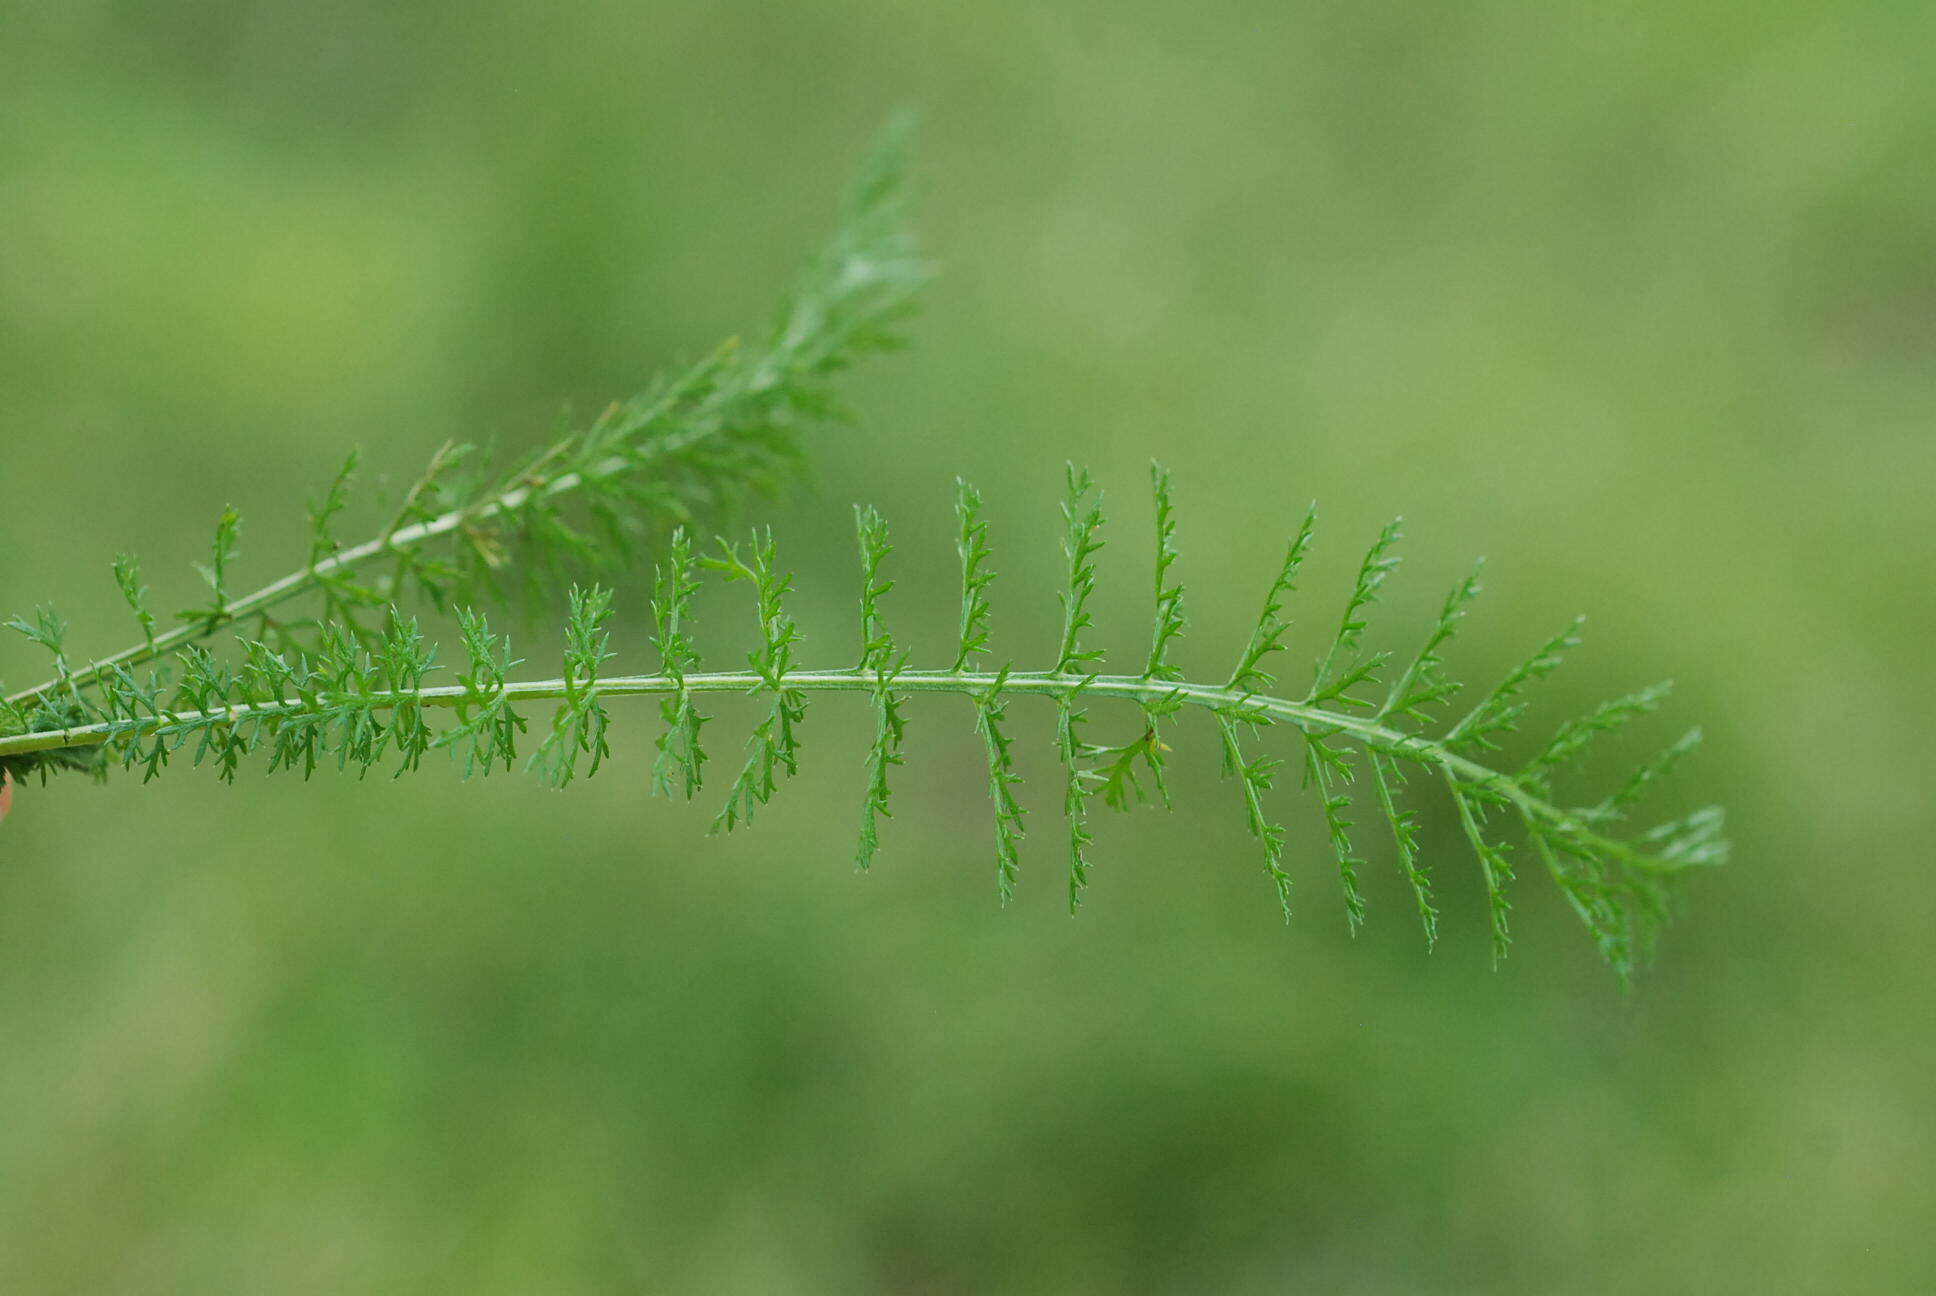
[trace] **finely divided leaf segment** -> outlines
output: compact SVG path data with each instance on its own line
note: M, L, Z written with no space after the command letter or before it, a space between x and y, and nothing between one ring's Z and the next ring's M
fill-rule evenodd
M1370 612L1397 563L1398 523L1375 536L1304 688L1278 676L1294 593L1317 530L1314 509L1292 533L1228 678L1190 679L1171 659L1187 623L1169 474L1151 467L1155 531L1149 648L1137 673L1109 674L1087 637L1105 528L1101 496L1088 472L1070 468L1064 489L1062 619L1053 654L1029 670L991 659L993 548L979 492L957 484L960 616L953 660L919 668L888 628L890 531L876 509L855 509L859 558L858 653L849 666L808 668L771 531L699 548L693 529L749 495L774 489L802 453L801 433L839 415L827 380L859 356L891 347L925 270L903 228L902 147L896 130L861 179L844 226L758 347L727 346L498 475L484 475L470 446L445 446L376 537L346 547L331 530L351 495L354 455L310 511L311 545L303 567L250 593L232 585L241 518L231 509L219 519L204 576L208 598L164 628L133 559L116 559L113 577L141 632L135 645L80 665L67 653L65 623L48 609L7 624L51 654L53 677L0 702L0 771L14 780L122 768L156 779L182 757L231 781L252 755L276 770L418 771L432 751L447 751L467 775L526 765L555 787L599 773L609 759L614 702L657 697L662 725L649 778L654 793L692 800L706 788L706 694L751 694L763 704L713 823L722 832L748 824L801 764L801 724L815 694L857 693L873 711L861 793L857 867L874 864L916 694L958 696L985 754L998 895L1010 899L1021 875L1025 829L1010 702L1038 696L1053 708L1069 908L1079 907L1091 873L1091 805L1170 804L1165 730L1205 711L1271 888L1288 918L1294 883L1268 802L1283 759L1254 750L1263 731L1287 725L1334 859L1349 925L1363 922L1364 820L1381 821L1429 942L1438 936L1433 874L1421 848L1414 792L1440 787L1471 850L1488 900L1494 957L1507 951L1515 851L1531 851L1623 980L1646 954L1680 876L1725 859L1721 811L1712 808L1635 832L1625 826L1638 805L1697 745L1692 730L1594 802L1561 800L1556 779L1598 738L1658 709L1665 686L1624 695L1562 725L1521 765L1503 761L1502 742L1526 717L1529 693L1580 639L1570 623L1460 713L1442 655L1480 590L1477 571L1454 585L1420 647L1406 659L1362 646ZM514 575L538 591L636 560L655 551L653 673L616 672L610 585L573 583L559 675L532 678L480 605L506 599ZM746 590L760 638L741 669L704 671L690 611L706 570ZM448 671L406 601L454 618L461 651ZM1091 711L1133 717L1126 742L1103 746L1089 740ZM533 734L531 707L552 708Z

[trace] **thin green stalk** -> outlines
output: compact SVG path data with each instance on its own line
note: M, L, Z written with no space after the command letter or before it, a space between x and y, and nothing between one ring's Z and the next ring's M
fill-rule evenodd
M1209 712L1221 735L1223 773L1240 781L1245 819L1288 918L1292 880L1285 837L1266 803L1283 758L1244 747L1280 722L1302 736L1305 783L1318 793L1352 928L1366 916L1352 813L1354 784L1367 769L1430 938L1437 929L1415 811L1398 799L1407 766L1445 783L1483 873L1495 953L1507 950L1512 854L1497 825L1516 818L1621 977L1666 915L1670 877L1725 858L1721 812L1713 807L1620 839L1609 834L1693 745L1691 736L1641 767L1612 796L1569 809L1554 788L1598 736L1653 711L1663 689L1626 694L1561 727L1529 763L1508 765L1496 755L1527 712L1527 693L1577 640L1577 624L1544 645L1457 723L1443 727L1433 714L1457 686L1445 673L1443 652L1478 585L1469 577L1449 595L1431 636L1379 705L1367 698L1390 654L1360 651L1367 611L1396 563L1394 526L1379 533L1308 695L1284 696L1270 670L1288 632L1287 601L1314 534L1311 514L1291 541L1237 669L1226 683L1191 682L1167 655L1184 628L1167 476L1152 472L1158 521L1153 646L1141 674L1094 674L1102 653L1085 645L1103 516L1087 474L1071 468L1064 511L1068 579L1060 647L1046 670L988 668L992 547L978 492L964 483L957 490L962 599L958 651L946 669L912 670L885 625L887 525L872 509L856 511L861 553L860 660L847 670L797 669L799 630L786 605L791 586L768 531L701 563L683 531L674 531L653 600L658 673L606 676L614 595L606 587L572 588L561 677L516 681L513 646L476 609L457 609L463 642L451 685L427 685L439 648L391 605L380 634L355 625L354 616L319 624L315 647L241 635L227 658L189 642L143 678L114 663L86 688L66 665L63 620L49 610L8 624L53 655L60 689L33 709L0 708L0 769L16 777L125 768L156 779L178 755L231 781L247 756L308 775L332 759L340 769L413 771L433 748L448 748L465 774L514 768L530 725L526 704L558 704L528 765L556 787L596 772L609 753L607 703L626 696L657 697L666 726L652 774L654 791L694 795L706 762L698 695L737 692L766 702L715 828L726 831L748 821L799 767L809 697L822 693L858 693L875 711L856 863L872 862L889 804L891 771L903 764L904 703L920 693L956 695L973 703L994 813L998 891L1006 902L1016 890L1026 829L1007 708L1014 697L1042 697L1054 710L1067 834L1070 907L1078 905L1091 867L1090 797L1121 810L1140 798L1139 764L1168 804L1160 726L1186 708ZM704 673L688 628L702 564L752 589L761 639L742 670ZM1078 729L1087 711L1113 702L1140 720L1137 737L1109 747L1089 744ZM208 578L221 610L235 527L225 518ZM145 609L137 570L117 568L131 607ZM575 472L600 472L601 455L580 455ZM528 503L498 504L528 522ZM408 526L463 526L438 516Z
M341 511L356 462L354 453L312 516L314 536L306 565L237 598L228 593L226 576L239 518L226 511L212 568L205 569L214 599L168 631L156 633L131 558L116 562L116 577L142 621L143 641L75 668L66 660L55 677L4 698L22 714L59 694L84 691L212 637L223 628L259 618L263 635L284 628L270 611L320 589L326 601L322 621L345 621L358 636L357 611L383 616L413 581L441 607L458 602L451 587L462 576L454 565L415 556L429 542L452 536L460 555L494 582L510 538L529 543L540 565L564 554L593 561L607 550L624 557L644 522L680 523L695 504L714 506L733 493L768 486L797 454L794 429L841 413L822 382L866 352L888 350L899 343L892 330L927 273L904 229L906 121L891 126L850 195L846 221L783 312L783 319L764 345L748 352L730 341L699 364L610 409L589 427L565 437L460 504L442 477L457 470L472 447L445 446L380 535L352 546L339 545L330 534L331 517ZM582 497L597 529L596 541L559 515L556 505L567 497ZM359 587L349 575L384 560L395 568ZM699 483L688 488L678 477L683 465Z
M1359 716L1285 698L1270 697L1226 687L1123 676L1089 676L1083 690L1087 696L1153 703L1171 699L1216 713L1241 706L1318 735L1343 734L1372 749L1435 766L1461 782L1490 788L1535 821L1565 830L1570 840L1590 844L1640 868L1672 869L1621 841L1591 832L1587 819L1523 788L1506 775L1433 741ZM314 703L293 699L237 705L208 712L163 712L157 716L0 737L0 758L99 746L117 739L133 740L194 729L212 722L243 722L312 710ZM895 676L894 687L909 693L1060 697L1069 689L1068 677L1054 673L943 671L903 671ZM755 671L673 675L610 676L596 681L600 698L698 693L750 693L771 688L772 681ZM787 691L873 693L880 685L874 670L790 671L778 680ZM386 709L411 702L426 707L453 707L467 700L466 687L452 685L358 695L357 703ZM517 702L563 701L571 696L573 684L562 678L505 683L502 697Z
M291 572L247 595L225 602L220 617L201 617L73 671L65 680L58 677L6 697L9 703L25 707L69 686L84 689L99 683L117 668L130 668L158 660L187 645L207 639L224 626L244 621L314 589L330 576L350 571L385 555L398 554L459 529L517 509L539 494L550 498L582 487L586 476L573 473L543 485L519 487L476 505L452 510L432 520L397 529ZM614 457L602 465L606 476L627 470L633 462ZM675 447L667 446L653 457L669 455Z

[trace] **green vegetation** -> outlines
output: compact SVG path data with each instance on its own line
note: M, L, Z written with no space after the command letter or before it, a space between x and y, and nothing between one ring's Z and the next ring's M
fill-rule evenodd
M597 772L610 755L608 699L662 696L667 724L654 788L694 796L703 784L698 693L753 693L769 700L713 828L746 825L800 767L800 728L812 692L862 692L873 696L878 726L869 759L858 861L864 869L877 853L911 693L953 693L973 700L988 759L1001 899L1014 898L1024 828L1006 709L1013 696L1053 700L1067 824L1069 909L1078 909L1089 872L1088 798L1097 792L1118 809L1141 797L1137 764L1163 789L1160 721L1192 706L1212 713L1286 919L1292 915L1282 833L1263 808L1279 759L1245 756L1240 735L1286 722L1301 733L1306 784L1317 791L1353 930L1365 919L1348 788L1367 763L1430 941L1438 922L1412 816L1393 794L1409 766L1445 783L1485 880L1495 959L1509 944L1509 849L1493 820L1515 820L1623 980L1667 913L1670 880L1726 856L1714 807L1622 840L1604 832L1699 739L1692 732L1594 807L1557 803L1551 779L1594 739L1656 709L1665 686L1617 700L1565 725L1519 770L1486 760L1527 710L1521 695L1578 642L1575 623L1439 734L1429 708L1456 693L1440 654L1480 587L1469 577L1453 590L1423 648L1394 676L1382 703L1369 700L1393 654L1362 650L1367 612L1397 564L1398 522L1379 531L1305 695L1284 694L1266 662L1286 645L1286 602L1314 538L1315 510L1305 516L1228 683L1192 682L1167 659L1186 626L1169 473L1152 468L1157 536L1152 648L1142 675L1108 675L1082 636L1091 626L1105 513L1090 473L1069 467L1062 511L1067 569L1060 648L1046 670L969 669L988 652L992 550L979 492L960 485L961 633L952 668L914 670L884 625L888 528L877 511L856 509L862 563L859 665L847 670L803 669L794 660L800 637L770 528L703 562L754 591L760 640L744 672L704 672L685 628L698 564L682 523L774 482L781 466L799 457L798 423L832 408L821 382L860 353L886 348L922 270L899 223L906 179L901 127L858 184L848 221L762 349L743 355L732 344L491 480L450 479L475 447L446 445L378 537L346 548L332 533L358 464L354 451L311 514L307 565L249 595L230 587L241 518L225 510L204 575L211 601L160 634L134 559L116 559L114 575L143 635L136 645L77 668L69 663L65 624L51 610L7 624L52 654L55 677L0 703L0 773L18 776L118 765L156 779L184 749L232 783L246 756L265 752L270 770L418 770L432 749L452 749L466 774L516 767L529 703L556 703L549 732L527 762L556 788ZM658 675L610 673L612 588L571 588L562 677L519 680L509 638L495 634L474 602L522 576L536 597L575 569L618 566L665 524L675 525L658 576ZM1089 699L1136 702L1147 727L1129 743L1097 748L1081 737ZM439 654L403 601L454 611L463 644L454 684L435 683ZM239 624L231 662L202 643ZM313 592L321 611L291 620L284 606Z
M24 774L0 830L0 1291L1381 1293L1936 1291L1936 1035L1925 1031L1936 799L1926 796L1935 10L1866 0L1830 5L531 5L513 0L271 7L248 0L12 5L0 19L0 620L51 601L71 668L192 624L213 606L211 532L232 502L241 527L222 577L230 602L297 571L352 444L363 449L327 533L348 551L384 533L442 444L482 447L434 477L451 493L500 485L655 374L689 374L728 336L767 348L840 210L869 138L896 105L917 105L919 317L888 322L910 345L808 381L838 407L787 422L801 450L729 500L684 494L687 517L621 506L631 554L607 566L487 526L507 562L490 568L455 533L425 540L424 563L452 568L450 598L400 600L440 668L421 688L484 687L457 610L476 609L473 636L512 641L507 683L561 682L580 703L509 699L517 773L464 779L465 741L406 774L265 775L275 740L243 758L232 786L189 740L152 783L99 748ZM1480 805L1475 825L1514 873L1510 958L1495 964L1492 895L1443 777L1337 734L1345 783L1292 721L1233 726L1235 769L1277 759L1253 822L1244 778L1224 775L1223 725L1160 694L917 693L893 681L932 669L992 679L1051 672L1063 655L1070 585L1065 464L1087 465L1107 495L1076 668L1222 688L1317 497L1260 696L1302 703L1359 581L1367 547L1406 517L1356 649L1333 656L1327 684L1390 649L1377 684L1350 690L1383 725L1439 738L1586 613L1582 642L1502 706L1528 708L1475 763L1525 771L1568 718L1670 676L1672 700L1608 731L1573 730L1533 795L1634 842L1655 821L1725 806L1734 862L1672 887L1673 920L1631 990L1582 924L1517 815ZM772 539L794 671L868 674L868 688L802 691L798 773L777 765L754 824L710 831L780 696L767 688L611 697L607 680L759 672L758 586L704 564ZM327 590L311 588L197 641L223 671L245 672L250 638L296 667L320 663ZM975 484L986 609L959 667L958 479ZM56 678L44 647L0 629L0 696ZM573 590L612 592L604 642L568 642ZM1671 776L1621 793L1690 723L1701 745ZM1478 600L1405 681L1483 554ZM871 630L852 505L874 505ZM604 550L589 495L559 496L560 521ZM388 639L390 600L354 608L367 655ZM1364 922L1344 902L1334 822L1344 821ZM999 900L997 832L1014 846L1013 898ZM1152 511L1148 465L1170 468L1165 524ZM143 688L188 646L125 668ZM347 575L375 590L396 569L373 559ZM1263 870L1275 842L1295 918Z

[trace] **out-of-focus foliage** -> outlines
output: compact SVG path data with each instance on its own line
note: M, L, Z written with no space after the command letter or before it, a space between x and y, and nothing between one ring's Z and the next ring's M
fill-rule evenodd
M30 1290L1283 1290L1920 1290L1933 1284L1926 994L1936 890L1913 699L1925 692L1936 378L1929 229L1935 17L1905 5L1031 6L76 3L9 9L0 30L0 607L101 584L100 557L138 549L154 609L190 606L188 517L251 513L230 582L310 543L308 520L273 510L363 442L365 478L402 487L445 439L520 443L567 398L588 409L764 310L838 185L828 172L897 103L923 108L924 234L944 264L909 353L848 389L863 419L817 459L821 492L772 520L794 568L801 649L854 655L851 499L895 506L895 642L927 661L955 652L953 583L954 517L905 515L959 475L985 483L1009 598L987 628L997 658L1042 659L1057 647L1054 477L1063 462L1175 465L1193 629L1167 659L1195 678L1255 623L1250 591L1277 570L1285 500L1320 496L1333 528L1370 535L1395 508L1445 556L1384 583L1393 621L1429 622L1463 552L1489 555L1492 625L1444 646L1456 678L1500 679L1561 609L1592 612L1579 669L1556 674L1528 726L1590 710L1603 680L1677 677L1679 705L1707 722L1699 793L1730 805L1737 863L1703 880L1653 972L1623 1001L1555 896L1518 903L1516 959L1488 972L1483 887L1434 871L1443 937L1429 956L1404 922L1283 924L1256 896L1255 846L1225 814L1096 818L1081 916L1048 884L991 902L975 704L920 707L871 869L852 873L853 789L876 747L877 717L815 710L794 787L746 834L706 841L701 817L646 797L650 732L615 727L613 765L567 792L443 780L32 788L0 837L0 1286ZM1147 550L1129 529L1102 554L1084 642L1141 665ZM1060 798L1049 704L1014 699L1006 726L1032 822L1053 823ZM1212 738L1168 724L1170 796L1222 805ZM1285 869L1313 881L1335 868L1322 825L1286 815ZM1366 843L1360 878L1372 914L1415 908L1405 875ZM680 596L707 637L749 635L739 589ZM613 634L644 642L653 590L646 574L617 585ZM76 642L124 641L126 611L70 605ZM1421 861L1461 851L1457 818L1427 810L1415 827ZM1299 595L1348 596L1354 569L1317 550ZM1060 875L1067 853L1040 830L1019 849L1024 878ZM1584 755L1599 775L1646 754L1621 732ZM0 674L20 682L41 664L14 644ZM1318 652L1334 627L1293 624L1290 639Z

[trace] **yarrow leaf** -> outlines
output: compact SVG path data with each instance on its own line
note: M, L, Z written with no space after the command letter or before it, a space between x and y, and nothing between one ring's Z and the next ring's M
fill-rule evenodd
M1441 731L1438 714L1458 688L1444 658L1479 588L1477 571L1452 587L1422 645L1376 701L1366 695L1391 657L1365 647L1370 611L1398 564L1396 521L1374 539L1302 697L1277 691L1276 656L1287 648L1291 602L1314 541L1315 508L1296 527L1228 680L1195 679L1175 658L1187 627L1170 474L1153 463L1154 544L1150 638L1139 667L1111 675L1092 639L1105 514L1091 474L1071 464L1063 481L1061 633L1033 670L992 664L992 550L980 492L958 480L955 507L960 604L950 662L917 670L883 616L891 541L880 513L857 507L859 656L848 668L810 669L770 527L699 559L693 529L783 482L801 455L803 431L843 416L829 380L864 354L891 348L925 270L901 224L906 190L899 133L862 174L843 226L762 338L727 345L493 472L472 446L447 443L369 541L342 544L337 526L356 503L353 453L309 509L307 552L299 569L246 594L236 581L241 515L223 511L202 573L208 596L164 628L132 557L114 561L114 580L141 633L134 646L95 659L70 655L67 623L50 608L3 623L52 658L50 679L0 700L0 780L139 771L145 783L192 763L231 783L251 759L276 772L417 772L440 750L467 776L515 768L532 707L551 708L527 766L557 788L599 772L612 757L610 733L626 698L656 698L663 723L650 773L653 793L693 799L704 783L702 693L745 694L763 703L714 829L744 826L799 767L806 704L814 693L858 693L872 706L856 867L874 864L915 697L939 692L972 705L993 816L997 895L1005 904L1018 893L1025 819L1009 703L1032 696L1052 705L1066 835L1068 906L1082 904L1094 865L1090 797L1120 809L1144 799L1143 777L1168 806L1166 733L1189 712L1208 712L1271 888L1288 919L1294 872L1268 802L1283 759L1268 748L1294 734L1354 932L1368 910L1352 793L1365 775L1388 835L1429 944L1437 940L1443 864L1428 872L1409 790L1440 783L1477 863L1495 959L1509 949L1515 849L1530 849L1621 979L1645 958L1682 877L1726 860L1721 811L1708 807L1648 829L1623 826L1699 743L1692 730L1593 802L1562 803L1553 788L1601 736L1645 719L1665 700L1665 685L1624 695L1560 726L1522 762L1499 757L1526 717L1531 693L1579 640L1576 619ZM751 591L758 641L741 670L703 671L692 625L702 566ZM510 640L488 618L518 591L543 603L568 589L557 676L521 678ZM628 673L615 627L623 583L589 577L628 569L651 556L654 672ZM1116 714L1132 721L1121 742L1092 745L1086 735Z

